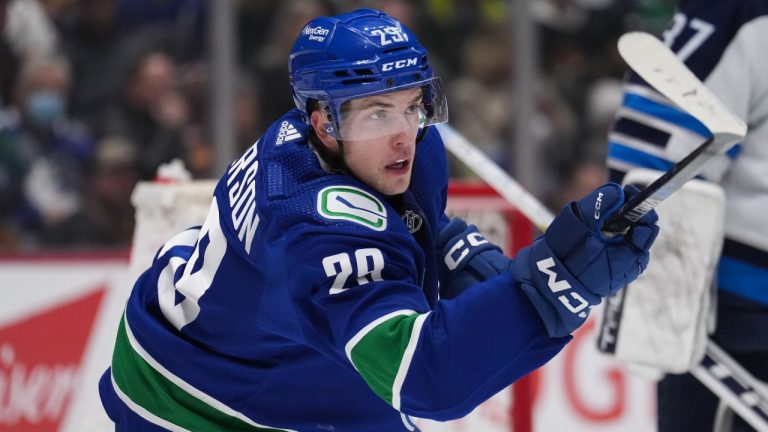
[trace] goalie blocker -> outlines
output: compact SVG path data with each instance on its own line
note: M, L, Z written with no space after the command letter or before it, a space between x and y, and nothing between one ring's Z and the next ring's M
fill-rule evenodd
M718 258L722 247L725 197L720 185L696 179L689 181L671 197L657 207L661 225L666 227L659 236L650 252L653 265L627 288L608 298L603 311L598 339L598 350L612 354L629 368L655 379L661 378L664 373L683 373L689 371L703 359L708 336L714 329L714 309L716 298L713 282ZM633 169L624 177L624 183L646 186L664 173L646 169Z

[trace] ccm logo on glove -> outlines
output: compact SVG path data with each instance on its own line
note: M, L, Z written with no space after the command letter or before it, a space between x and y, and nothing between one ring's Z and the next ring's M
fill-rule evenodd
M439 254L442 258L439 266L440 288L440 296L444 299L454 298L470 287L509 270L511 263L511 259L505 256L500 248L489 241L478 231L476 226L467 224L459 218L454 218L438 233L436 245Z
M565 279L558 281L556 272L550 269L555 267L555 263L554 258L550 257L545 259L541 260L536 263L538 270L548 276L547 285L554 294L558 293L572 288L571 284ZM559 295L558 299L568 310L582 318L586 318L587 314L584 310L590 304L581 296L575 292L571 292L570 294L579 304L573 305L565 294Z
M469 253L469 248L465 246L464 239L460 239L451 247L445 256L444 259L446 265L449 270L455 270L463 260ZM477 232L471 232L465 237L470 247L475 247L489 242L479 233ZM455 253L461 249L461 253L455 259L454 257Z
M624 191L618 184L610 183L602 186L581 200L572 202L565 206L542 235L536 238L532 244L519 252L514 261L514 275L540 315L550 335L560 337L568 335L586 321L592 306L598 305L603 298L617 291L637 278L649 263L649 250L658 233L657 218L655 211L651 211L638 220L627 232L612 236L604 235L601 230L603 223L618 211L627 198L639 192L636 188L629 187Z
M595 204L594 219L599 220L600 218L600 209L601 209L603 193L599 191Z

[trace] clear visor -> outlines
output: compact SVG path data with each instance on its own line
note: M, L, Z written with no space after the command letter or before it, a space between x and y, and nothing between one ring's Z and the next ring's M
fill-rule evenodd
M361 141L401 134L412 134L415 138L422 127L447 121L447 105L442 83L437 76L423 82L421 86L407 86L391 88L385 93L361 95L353 99L340 101L320 102L320 108L329 114L329 122L326 126L326 130L337 139L348 141Z

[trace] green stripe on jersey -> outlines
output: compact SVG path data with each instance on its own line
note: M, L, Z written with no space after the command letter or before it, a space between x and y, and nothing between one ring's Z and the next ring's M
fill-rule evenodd
M282 431L282 429L261 428L220 410L191 394L164 376L149 363L132 347L126 328L126 320L121 318L112 361L112 376L119 390L135 404L157 417L179 427L193 431L212 430L243 431Z
M353 364L372 390L389 404L398 409L400 404L400 386L410 364L411 358L421 325L426 315L420 315L414 312L410 314L399 314L383 321L364 334L356 344L351 348L350 357Z

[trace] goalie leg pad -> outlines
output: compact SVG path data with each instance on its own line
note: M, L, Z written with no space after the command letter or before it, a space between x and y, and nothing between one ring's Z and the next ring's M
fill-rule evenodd
M658 206L659 222L664 227L650 252L652 265L619 296L609 299L605 306L597 348L604 352L612 353L632 370L653 368L662 373L684 373L701 361L706 343L714 293L712 288L716 266L722 245L724 226L725 196L719 185L701 180L691 180L673 195ZM664 173L645 169L633 169L625 175L624 184L648 184Z

